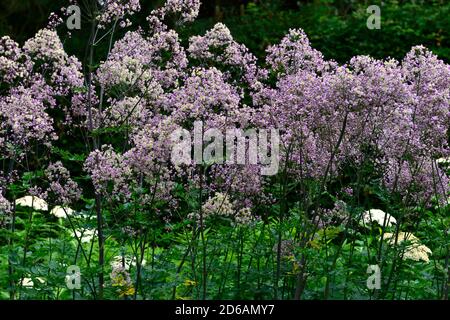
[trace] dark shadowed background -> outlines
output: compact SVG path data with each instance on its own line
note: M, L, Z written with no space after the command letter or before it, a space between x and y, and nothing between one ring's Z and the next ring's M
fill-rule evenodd
M327 0L204 0L202 4L201 17L191 25L179 31L186 41L190 35L202 34L218 21L224 22L230 29L237 40L247 45L257 56L262 57L267 46L279 41L289 28L303 28L309 36L313 46L327 57L343 63L356 54L368 54L377 58L392 57L399 59L414 45L423 44L446 61L450 61L450 42L449 38L450 22L450 0L396 0L379 1ZM8 35L21 43L33 35L38 30L46 25L47 18L51 12L56 12L63 6L68 5L65 0L0 0L0 36ZM381 30L370 30L365 26L369 15L366 11L367 7L372 4L381 5ZM161 4L164 0L141 0L142 12L133 18L136 23L145 24L145 18L151 9ZM74 40L67 44L69 52L84 52L85 36L82 30L73 33Z

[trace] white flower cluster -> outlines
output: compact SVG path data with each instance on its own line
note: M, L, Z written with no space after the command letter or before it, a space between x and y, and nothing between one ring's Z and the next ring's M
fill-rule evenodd
M126 255L124 256L120 255L112 258L110 265L112 269L119 269L123 267L126 270L130 270L131 267L136 267L137 265L136 261L136 257L131 257ZM145 259L143 259L141 265L145 266L147 263Z
M37 211L48 211L48 205L46 201L42 199L35 196L27 196L20 198L15 201L16 206L28 207L32 208Z
M421 260L427 263L430 261L428 256L433 253L428 247L420 243L420 240L411 233L399 232L397 239L397 244L408 241L410 244L405 247L403 254L403 259L408 259L416 261L420 261ZM396 238L395 234L391 233L387 233L383 235L383 239L388 240L388 244L394 245Z
M72 216L75 212L74 210L68 207L59 206L55 206L50 212L50 214L55 216L59 218L65 218L68 216Z
M448 166L450 163L450 157L445 157L447 158L440 158L436 160L436 163L444 166Z
M243 208L239 210L235 217L235 221L237 225L247 225L254 220L254 217L253 216L250 208Z
M228 196L219 192L214 195L215 196L210 198L203 204L202 209L203 220L207 219L207 218L215 215L218 216L223 216L230 217L234 214L233 203L229 200ZM188 218L197 221L197 223L200 223L200 212L196 211L188 215Z
M234 225L247 225L255 219L252 213L251 208L246 207L241 209L236 212L234 203L230 201L228 196L225 194L219 192L214 195L215 196L210 198L203 204L202 209L203 220L205 221L208 218L214 216L220 216L229 218L234 219ZM188 215L188 219L194 220L200 225L200 212L196 211Z
M49 211L49 206L45 200L35 196L25 196L16 200L15 202L16 206L27 207L31 208L37 211ZM65 218L68 216L72 216L75 212L74 210L68 207L62 206L55 206L50 212L50 214L58 218ZM2 201L0 196L0 212L2 208Z
M22 287L27 288L32 288L36 285L35 284L32 278L26 277L22 279L21 283ZM41 277L36 277L35 280L37 280L40 284L44 284L45 283L45 279Z
M222 193L218 192L215 196L207 200L207 201L202 207L203 212L205 216L216 214L226 216L230 216L232 215L234 211L232 202L229 201L229 197L226 195Z
M375 222L381 226L385 226L389 227L397 223L396 219L389 214L379 209L371 209L369 210L364 212L363 215L363 221L364 225L368 225L373 222Z
M82 229L80 230L75 230L75 232L74 236L78 239L80 239L80 242L83 243L88 243L92 241L96 233L96 230L94 229Z

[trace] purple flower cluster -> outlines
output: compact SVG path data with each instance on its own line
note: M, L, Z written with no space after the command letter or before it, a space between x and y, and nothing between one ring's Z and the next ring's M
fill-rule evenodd
M0 73L2 80L0 95L0 160L10 165L2 167L4 171L0 171L0 181L5 181L4 191L8 189L8 184L13 182L20 178L21 170L30 172L34 169L32 165L43 162L54 141L58 139L56 126L60 125L50 112L54 109L58 109L65 113L68 120L70 106L59 104L60 98L71 100L84 85L83 77L81 64L76 57L67 55L60 39L54 30L42 29L21 47L7 36L0 39ZM16 165L23 161L24 165Z
M440 194L443 201L448 191L448 177L435 164L435 159L448 154L447 131L449 127L450 67L423 47L414 47L401 63L394 60L381 61L365 56L356 56L346 65L338 66L333 62L324 61L322 55L310 47L307 39L302 31L291 30L290 34L277 46L270 48L267 62L279 77L275 88L266 87L256 96L255 103L261 108L256 121L261 125L281 128L285 163L293 163L292 170L301 178L308 177L326 179L340 174L342 168L349 163L359 166L369 162L380 168L386 185L392 192L409 193L409 201L427 201L431 194Z
M103 0L99 2L101 5L100 14L96 17L99 23L99 27L104 28L107 24L121 20L121 26L123 27L132 25L129 19L123 20L126 15L132 15L137 12L141 11L140 0Z
M131 174L131 170L123 160L123 156L114 151L111 146L103 146L101 150L97 150L91 153L85 162L84 167L85 169L90 175L97 192L101 193L105 195L112 194L116 196L123 196L128 199L130 195L129 185Z
M209 66L214 66L220 69L225 74L227 79L236 80L232 83L238 87L246 84L252 87L258 87L260 78L266 78L266 71L258 68L256 57L243 45L236 42L233 38L229 29L223 23L218 23L209 31L203 36L195 36L190 39L190 44L188 50L191 59L204 67Z
M46 143L49 143L56 138L52 128L53 120L45 111L45 101L42 100L43 96L31 88L18 87L11 89L8 96L0 98L0 119L2 119L0 126L0 139L3 148L5 148L4 152L8 153L12 150L8 146L27 146L31 141L36 140Z
M147 19L151 25L157 30L165 29L168 27L163 23L167 16L176 16L178 20L178 25L194 21L196 18L198 16L201 2L200 0L166 0L164 6L153 11L152 12Z
M45 171L46 177L50 183L49 190L54 194L56 198L56 202L62 205L67 205L76 201L81 197L81 190L77 184L77 183L72 180L70 176L70 172L59 161L55 163L51 163Z
M226 26L219 23L204 35L190 38L188 48L184 48L176 31L169 28L165 17L176 15L181 23L192 21L198 15L200 0L168 0L162 8L154 10L148 18L152 28L148 34L142 30L130 31L113 43L111 50L92 75L92 85L84 82L81 62L66 53L56 31L44 28L21 47L7 36L0 39L0 73L3 85L0 94L0 159L22 160L35 144L48 148L59 135L55 118L50 117L50 110L60 108L66 114L65 132L78 127L91 134L93 130L112 130L125 133L116 145L98 143L84 163L84 170L89 173L97 193L115 201L129 201L137 192L143 205L163 201L171 205L177 205L172 192L175 185L180 184L186 188L199 187L201 171L194 164L177 167L171 161L172 143L169 136L178 128L192 130L194 121L202 120L206 129L215 128L225 131L228 127L270 129L279 128L281 137L281 159L286 177L297 181L314 180L325 184L340 175L349 164L357 168L369 163L378 170L379 181L392 192L400 193L407 202L427 202L435 195L447 198L449 179L434 160L450 154L447 142L450 122L450 67L422 46L412 48L403 61L374 59L366 56L356 56L343 66L326 60L320 52L312 48L303 30L290 30L280 43L270 47L263 68L244 45L237 43ZM244 221L255 204L272 199L265 187L269 180L260 175L260 165L240 165L214 164L208 167L208 184L203 186L213 199L215 194L228 192L236 211L243 210ZM52 192L62 204L77 200L81 192L62 164L49 162L46 174ZM140 10L139 0L104 1L98 20L100 26L117 21ZM6 208L7 200L0 197L0 209ZM0 175L0 180L12 174L13 170ZM65 105L59 102L61 97L71 102Z
M11 209L11 205L7 199L3 197L3 191L1 187L0 189L0 214L5 214L9 213Z

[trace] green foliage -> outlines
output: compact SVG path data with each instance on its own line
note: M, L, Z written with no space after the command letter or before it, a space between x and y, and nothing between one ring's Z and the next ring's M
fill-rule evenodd
M225 18L224 22L230 29L236 40L247 45L249 49L260 57L264 56L265 49L270 45L278 42L287 32L291 28L303 28L311 40L312 46L322 52L326 58L335 60L342 63L347 61L355 55L368 55L378 58L391 57L401 59L414 45L421 44L429 48L443 60L450 61L450 18L450 2L442 3L438 1L424 3L389 1L384 1L381 6L381 30L368 30L366 23L369 15L366 11L367 5L356 3L343 13L338 10L339 6L333 1L321 1L308 4L303 4L296 10L276 10L271 6L267 7L250 3L244 16ZM186 33L190 34L203 33L214 25L214 19L199 19Z

